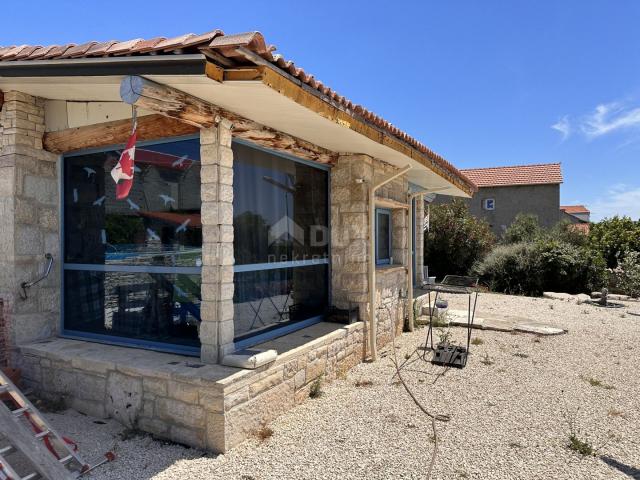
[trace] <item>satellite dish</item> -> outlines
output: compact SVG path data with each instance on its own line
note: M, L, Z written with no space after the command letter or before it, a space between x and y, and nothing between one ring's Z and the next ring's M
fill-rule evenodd
M430 203L434 201L437 195L436 193L428 193L424 195L423 198L426 203Z

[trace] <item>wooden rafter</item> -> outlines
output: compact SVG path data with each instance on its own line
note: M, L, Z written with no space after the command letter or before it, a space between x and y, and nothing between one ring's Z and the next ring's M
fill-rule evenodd
M158 114L178 120L199 128L208 128L218 123L222 118L231 122L233 126L232 132L234 137L245 139L267 148L293 155L300 158L326 164L334 162L337 154L309 142L263 125L169 86L159 84L138 76L129 76L122 80L120 92L122 100L127 103Z

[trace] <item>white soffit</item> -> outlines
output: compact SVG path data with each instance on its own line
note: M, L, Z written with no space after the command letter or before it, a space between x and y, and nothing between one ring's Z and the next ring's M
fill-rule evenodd
M405 155L325 118L287 98L259 81L238 81L219 83L200 75L148 75L149 79L181 90L270 127L290 134L336 152L364 153L399 167L409 164L414 168L408 173L409 181L425 189L438 189L439 194L468 197L468 195L431 170ZM107 102L120 102L119 87L122 76L99 77L40 77L18 78L8 77L0 78L0 90L15 90L47 99L75 102ZM73 116L64 121L60 120L51 123L60 126L67 122L73 126L80 126ZM87 118L100 118L99 113L87 115ZM67 108L67 112L75 111L84 107ZM124 113L122 107L118 107L119 112ZM121 114L110 117L122 118Z

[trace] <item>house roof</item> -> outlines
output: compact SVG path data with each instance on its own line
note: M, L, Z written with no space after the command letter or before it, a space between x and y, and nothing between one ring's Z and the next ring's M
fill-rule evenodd
M584 213L589 214L591 210L587 209L584 205L567 205L565 206L560 206L560 210L561 210L569 214L582 214Z
M513 166L466 169L460 170L463 174L479 187L486 187L547 184L559 184L563 182L561 167L560 163L551 163L549 164L538 164Z
M90 41L79 44L50 45L46 46L36 45L0 46L0 62L13 62L94 58L98 57L153 56L194 53L202 53L214 62L226 67L255 66L267 62L302 84L318 92L329 100L337 103L351 114L364 120L402 141L429 157L434 162L457 178L471 191L477 190L474 183L444 158L408 134L364 107L351 101L330 88L303 69L281 56L273 53L277 49L272 45L268 45L260 32L250 32L226 35L220 29L201 34L187 34L171 38L159 37L148 39L139 38L122 41Z

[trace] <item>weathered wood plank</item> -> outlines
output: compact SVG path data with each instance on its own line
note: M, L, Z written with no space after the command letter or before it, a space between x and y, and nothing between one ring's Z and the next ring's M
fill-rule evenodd
M336 159L337 154L306 141L263 125L171 87L153 82L138 76L129 76L122 80L120 91L121 98L127 103L202 128L207 128L213 126L222 119L226 119L233 124L232 134L236 137L245 139L265 147L293 155L305 159L322 163L331 163Z
M51 480L70 480L74 478L70 471L60 464L50 452L46 448L43 442L37 439L20 424L20 420L13 415L4 406L0 406L0 433L8 439L11 444L29 458L36 470L45 478Z
M66 153L89 148L96 148L125 143L131 132L131 119L127 119L67 129L55 132L48 132L44 134L43 143L45 150L54 153ZM138 141L153 140L173 136L187 135L199 132L198 128L180 121L157 114L138 117Z

